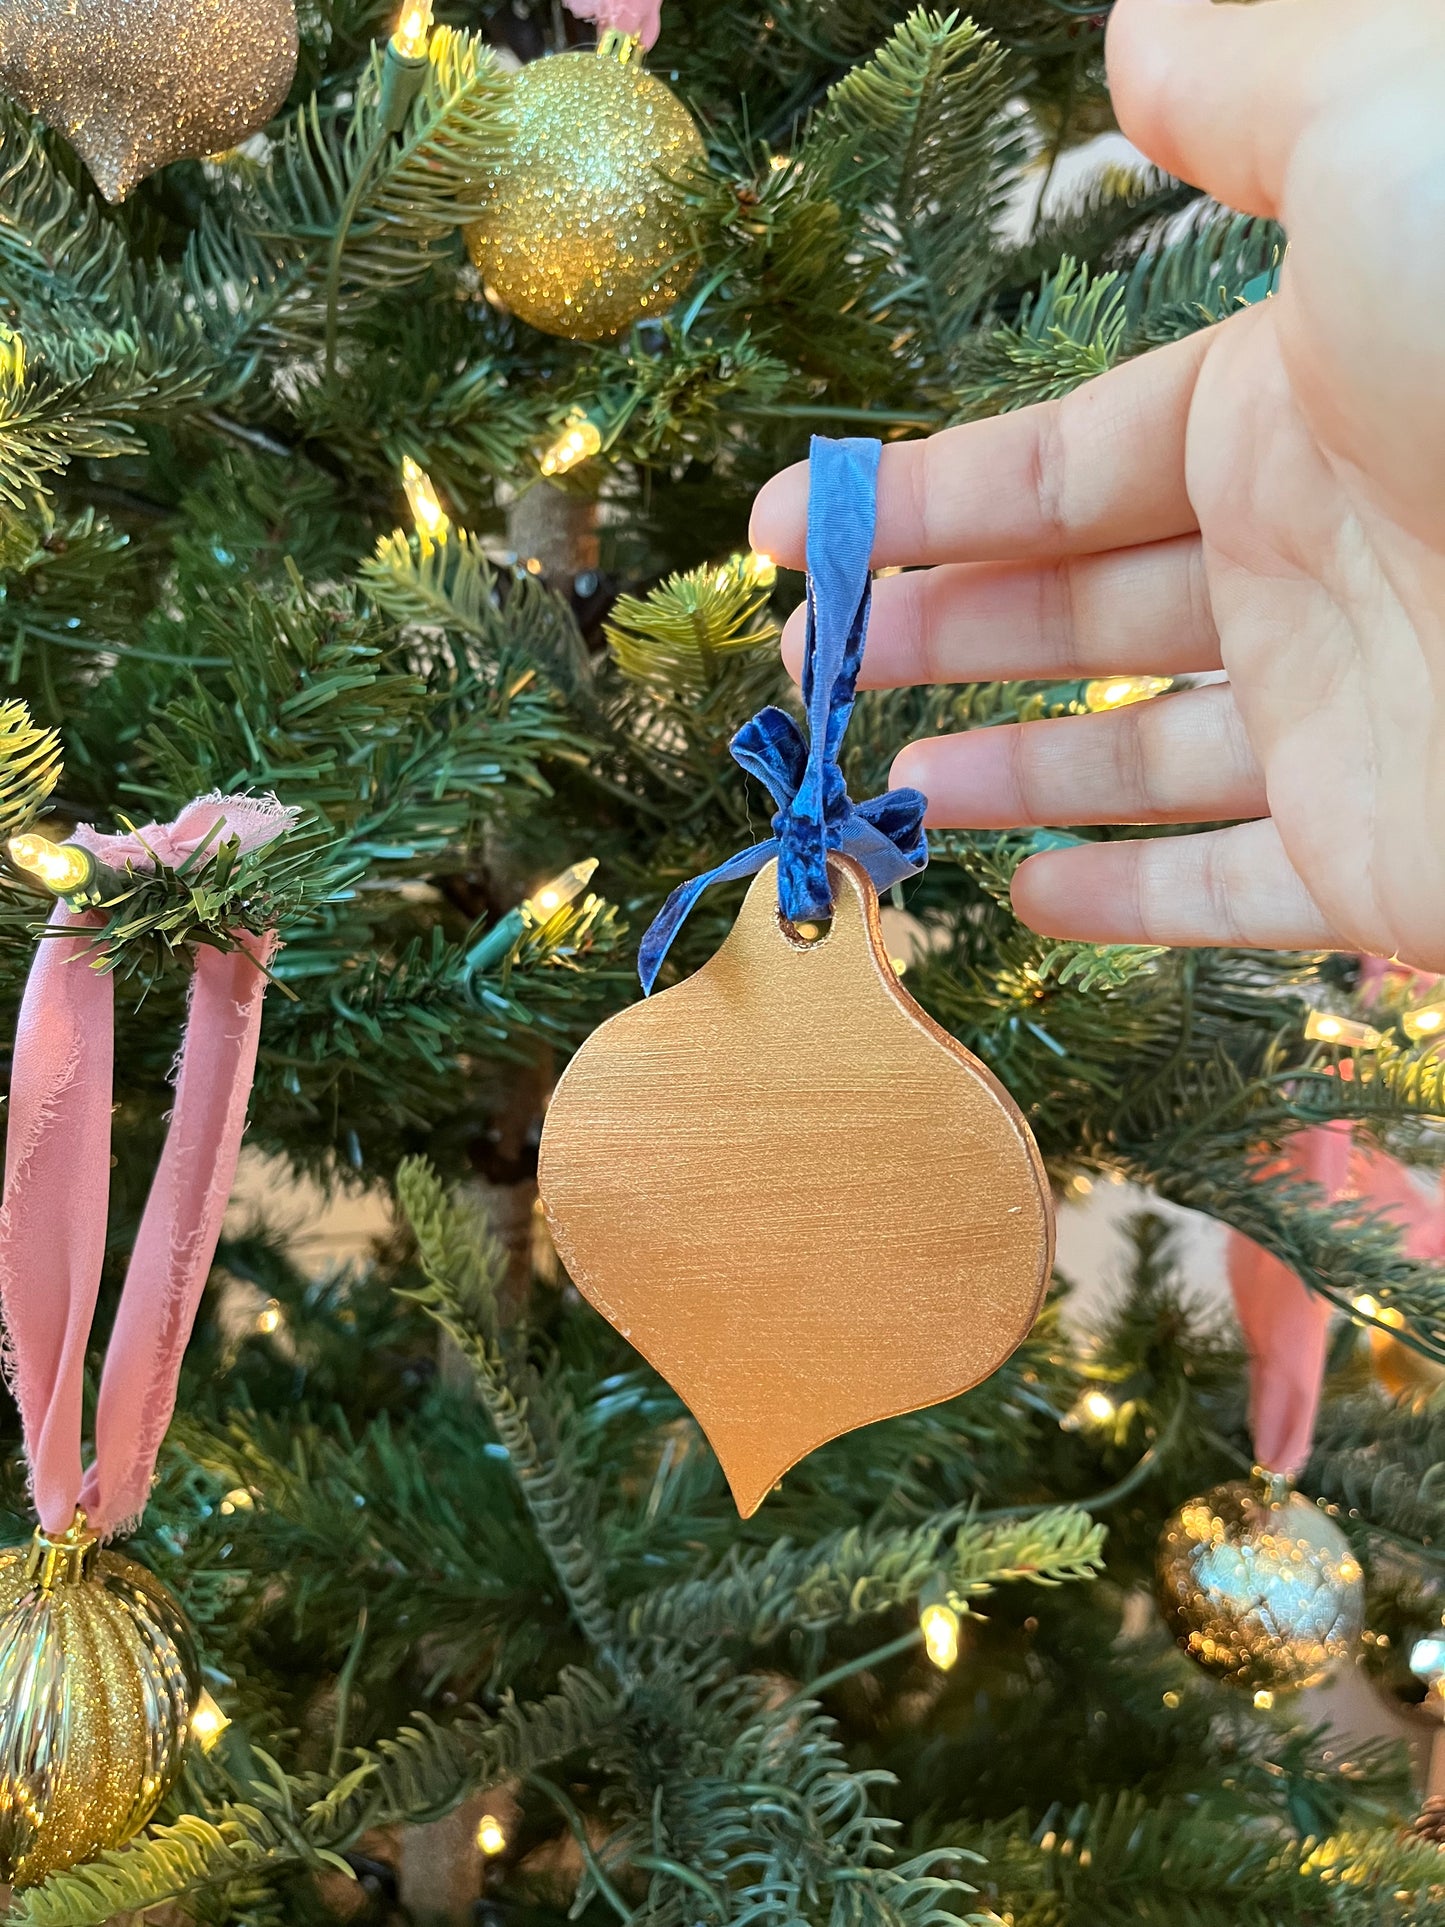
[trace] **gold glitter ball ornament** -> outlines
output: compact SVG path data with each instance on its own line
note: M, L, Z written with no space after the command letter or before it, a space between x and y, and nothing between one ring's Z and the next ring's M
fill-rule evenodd
M1259 1473L1251 1480L1229 1482L1185 1503L1166 1523L1158 1547L1156 1581L1159 1606L1179 1645L1213 1677L1254 1693L1288 1693L1317 1683L1356 1646L1363 1624L1364 1590L1362 1570L1341 1530L1323 1511L1292 1490L1287 1481Z
M466 239L487 290L512 312L541 331L578 340L596 340L616 333L644 315L662 315L674 304L690 277L690 234L677 184L689 168L705 159L702 139L688 111L662 81L644 71L635 58L636 43L610 35L595 52L582 51L543 58L523 67L513 80L514 139L509 157L491 186L491 199Z
M63 1536L37 1531L29 1545L0 1551L0 1878L22 1888L129 1840L148 1820L178 1775L200 1679L195 1653L178 1601L149 1571L117 1553L101 1549L80 1516Z
M265 125L284 103L295 72L298 42L294 0L0 0L0 89L70 139L108 201L119 202L143 178L177 159L205 156L235 145Z

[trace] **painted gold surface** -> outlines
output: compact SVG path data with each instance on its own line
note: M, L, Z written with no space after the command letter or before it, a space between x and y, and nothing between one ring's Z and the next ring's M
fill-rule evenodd
M1020 1111L988 1070L930 1020L897 981L883 944L874 889L858 864L836 858L834 920L822 942L800 947L779 925L775 863L760 872L723 947L693 978L619 1014L592 1035L563 1076L549 1110L541 1147L540 1190L557 1247L576 1285L678 1390L714 1445L743 1516L751 1514L782 1474L813 1448L854 1427L955 1396L995 1370L1028 1332L1045 1289L1052 1256L1052 1207L1038 1154Z
M1166 1523L1159 1545L1156 1578L1160 1607L1179 1645L1213 1676L1248 1691L1275 1693L1317 1684L1356 1647L1363 1621L1364 1593L1362 1571L1343 1532L1318 1506L1266 1477L1225 1483L1186 1503Z
M644 315L665 315L689 280L687 226L671 181L704 157L703 142L691 115L666 85L636 64L600 50L556 55L527 64L512 81L515 139L482 218L467 231L468 247L484 282L510 310L537 329L576 340L595 340L617 332Z
M199 1677L195 1653L178 1602L153 1574L119 1554L98 1548L77 1514L77 1526L55 1538L38 1532L29 1546L0 1550L0 1879L22 1887L129 1839L145 1824L178 1774Z
M235 145L267 123L285 101L295 70L298 44L294 0L5 0L0 16L0 88L71 140L107 199L118 203L142 179L173 160L204 156Z

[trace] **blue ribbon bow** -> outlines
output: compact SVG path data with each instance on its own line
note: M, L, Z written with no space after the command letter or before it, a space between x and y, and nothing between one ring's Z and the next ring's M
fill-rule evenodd
M776 804L772 836L675 889L642 939L638 968L643 991L650 994L671 942L702 893L714 884L753 875L776 856L779 861L779 902L782 915L794 923L830 916L833 904L826 854L839 850L861 861L879 892L925 866L929 857L922 823L927 799L917 790L901 787L860 805L852 803L837 758L854 704L871 603L870 565L876 515L876 484L881 445L872 439L814 439L811 446L807 556L808 570L807 624L802 689L808 724L807 739L789 714L769 705L739 729L730 746L735 762L766 785Z

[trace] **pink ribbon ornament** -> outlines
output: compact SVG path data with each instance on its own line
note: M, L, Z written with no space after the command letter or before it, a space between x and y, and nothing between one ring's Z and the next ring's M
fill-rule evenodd
M565 0L569 11L578 18L596 22L600 33L610 29L638 39L644 49L650 49L659 35L662 0Z
M22 1001L12 1060L4 1196L0 1212L0 1303L5 1325L5 1371L19 1406L36 1510L47 1532L64 1532L79 1504L94 1532L107 1537L139 1519L147 1500L157 1455L174 1409L181 1361L213 1259L238 1160L258 1047L265 971L276 948L275 933L238 933L234 952L198 944L170 1124L134 1247L100 1383L93 1463L82 1470L81 1435L84 1364L105 1254L110 1172L115 991L113 975L89 967L95 952L87 937L46 936L39 945ZM211 794L190 804L171 825L148 825L132 835L106 836L82 825L73 837L111 869L177 867L198 850L236 838L243 853L263 847L292 826L297 814L273 798ZM56 903L52 927L92 933L104 920Z
M1250 1419L1256 1459L1265 1469L1295 1478L1309 1457L1324 1371L1331 1306L1307 1288L1285 1265L1237 1232L1229 1239L1229 1276L1236 1309L1251 1361ZM1394 1219L1408 1257L1438 1262L1445 1258L1445 1191L1424 1192L1407 1169L1385 1154L1354 1143L1351 1123L1345 1120L1300 1132L1286 1157L1271 1173L1308 1178L1319 1184L1331 1201L1355 1196ZM1361 958L1363 985L1375 990L1393 967L1379 959ZM1413 973L1419 990L1434 982Z

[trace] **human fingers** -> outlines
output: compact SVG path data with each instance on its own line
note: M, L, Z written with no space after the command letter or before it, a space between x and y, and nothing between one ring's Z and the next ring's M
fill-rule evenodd
M1269 809L1263 780L1228 685L1213 685L1111 712L983 728L909 744L894 761L891 782L920 789L928 799L927 823L936 826L980 828L1030 825L1183 822L1260 815Z
M954 564L878 580L860 681L863 687L885 688L1003 678L1060 678L1137 673L1174 674L1220 667L1220 653L1198 537L1180 537L1150 545L1046 563ZM800 678L806 613L801 608L790 617L783 635L783 658L794 678Z
M1357 948L1333 928L1291 866L1272 820L1265 819L1191 836L1096 843L1034 855L1018 869L1013 882L1013 905L1020 918L1040 933L1065 939L1105 943L1233 946L1269 949Z
M1378 23L1368 23L1352 0L1271 0L1265 5L1217 5L1208 0L1117 0L1108 28L1107 57L1112 102L1123 131L1160 167L1202 188L1231 207L1272 218L1280 215L1289 161L1302 132L1329 104L1338 90L1343 48L1359 46L1353 58L1355 85L1365 85L1360 62L1370 63L1366 39L1387 40Z
M924 440L890 444L882 449L873 562L878 567L1080 554L1163 540L1197 528L1185 485L1184 461L1187 420L1198 369L1211 344L1211 330L1204 331L1128 362L1055 401L946 430ZM770 479L756 499L750 528L753 547L791 568L805 566L809 467L800 463Z

